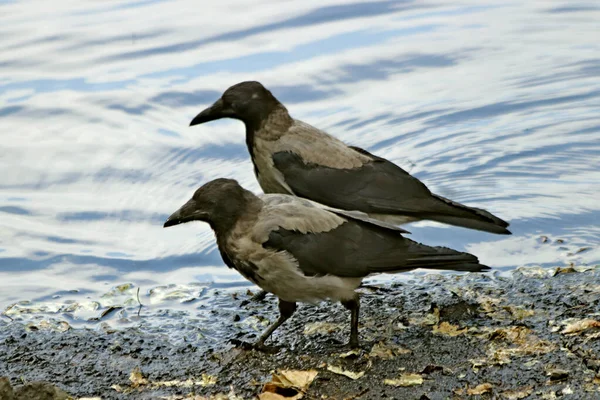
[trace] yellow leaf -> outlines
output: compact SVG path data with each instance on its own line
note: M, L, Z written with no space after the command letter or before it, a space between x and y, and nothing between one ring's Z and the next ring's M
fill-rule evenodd
M501 393L503 397L507 399L508 400L519 400L524 398L528 396L533 392L533 388L531 387L525 387L517 389L505 391Z
M278 384L282 387L289 388L296 388L305 391L310 385L318 374L317 370L282 370L277 374L273 374L273 383Z
M385 379L383 384L394 386L406 387L413 386L421 385L423 382L423 378L421 374L410 373L406 373L401 375L398 379Z
M470 395L480 395L482 394L491 392L493 386L489 383L485 383L479 385L474 388L471 388L467 389L467 394Z
M309 370L305 371L301 370L281 370L276 373L272 373L272 381L264 385L262 392L259 396L259 400L279 400L283 399L290 400L294 400L301 399L308 388L317 375L319 373L315 370ZM281 389L286 389L286 391L282 391Z
M147 384L149 382L144 378L143 377L141 371L139 367L135 367L132 371L129 378L132 387L135 388L139 386Z
M404 354L411 353L411 350L392 344L386 344L383 342L378 342L373 346L369 355L371 357L378 357L384 359L391 359L399 355Z
M566 334L573 334L578 333L594 328L600 328L600 321L595 320L591 319L582 319L569 324L565 327L561 333Z
M348 371L336 366L328 365L327 368L328 371L341 375L343 375L354 380L361 378L365 373L364 371L356 372Z
M206 374L202 374L202 379L200 383L201 386L211 386L217 383L217 378L214 376L213 376Z
M325 322L316 322L312 323L305 324L304 331L304 335L323 334L329 334L342 328L340 324Z
M533 310L529 310L519 306L503 306L502 308L510 313L512 317L518 320L521 320L534 315L535 314Z
M297 398L298 394L292 397L285 397L279 394L271 392L265 392L258 395L259 400L294 400L302 398L302 396L298 397Z
M342 353L338 356L341 358L343 358L356 357L360 355L360 350L358 349L353 349L347 352L343 353Z
M459 327L457 326L444 321L445 322L442 322L438 325L433 327L433 333L446 335L449 336L457 336L467 332L467 328L459 329Z

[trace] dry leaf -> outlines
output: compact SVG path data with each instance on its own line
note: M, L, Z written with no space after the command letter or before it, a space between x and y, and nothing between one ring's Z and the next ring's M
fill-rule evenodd
M211 386L217 383L217 378L214 376L207 374L202 374L202 380L200 381L200 385L205 387L207 386Z
M369 355L371 357L378 357L384 359L391 359L398 355L411 353L411 350L392 344L386 344L383 342L378 342L373 346Z
M273 383L278 383L282 387L291 388L297 388L301 390L306 391L312 382L319 373L315 370L283 370L276 374L273 375Z
M504 399L505 398L508 400L519 400L524 398L528 396L533 392L533 388L528 386L528 387L519 388L519 389L505 391L501 393Z
M304 330L304 335L323 334L329 334L342 328L341 324L332 323L326 322L315 322L313 323L309 323L305 325Z
M484 383L479 385L474 388L471 388L467 389L467 394L470 395L480 395L482 394L491 392L493 386L489 383Z
M291 397L284 397L283 395L271 392L264 392L260 394L259 393L258 398L260 400L295 400L300 399L303 397L303 393L299 393Z
M338 356L341 358L351 358L358 357L360 354L360 349L353 349L347 352L343 353L342 353Z
M572 388L571 387L567 385L567 386L563 388L561 392L563 396L564 395L572 394L574 393Z
M385 379L383 384L400 387L405 387L421 385L423 382L423 378L421 374L411 373L401 374L398 379Z
M131 383L131 388L135 388L139 386L147 384L148 382L143 376L139 367L135 367L130 374L129 379Z
M279 400L283 399L290 400L294 400L301 399L308 388L318 374L317 370L309 370L305 371L301 370L281 370L276 373L272 373L272 381L264 385L262 392L259 396L259 400Z
M582 332L589 329L596 328L600 328L600 321L595 320L591 319L582 319L584 320L579 320L569 324L565 327L561 333L566 334L573 334Z
M433 327L433 333L438 334L440 334L448 336L457 336L467 332L467 328L459 329L459 327L457 326L444 321L445 322L442 322L438 325Z
M520 306L504 306L503 309L509 312L514 319L521 320L531 316L534 315L534 311L526 309Z
M336 366L330 365L328 365L327 368L328 371L341 375L343 375L354 380L361 378L365 373L364 371L356 372L348 371Z

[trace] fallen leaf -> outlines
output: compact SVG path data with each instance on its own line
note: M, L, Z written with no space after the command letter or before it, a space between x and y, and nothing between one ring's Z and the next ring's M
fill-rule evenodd
M562 395L564 395L573 394L574 393L572 388L568 385L561 390Z
M305 325L304 330L304 335L323 334L329 334L342 328L341 324L332 323L326 322L315 322L313 323L309 323Z
M504 306L503 309L509 312L514 319L521 320L534 315L534 311L526 309L520 306Z
M327 365L327 370L336 374L343 375L351 379L355 380L361 378L365 373L364 371L356 372L348 371L336 366L331 365Z
M591 319L583 319L571 323L566 326L561 333L566 334L574 334L578 333L594 328L600 328L600 321L595 320Z
M554 390L550 390L549 392L542 393L538 392L536 393L537 395L541 394L541 398L540 396L539 398L547 400L554 400L558 398L555 391Z
M207 386L211 386L217 383L217 378L214 376L207 374L202 374L202 379L200 383L200 385L205 387Z
M147 384L148 382L143 376L139 367L135 367L130 374L129 379L131 383L131 388L135 388L139 386Z
M529 387L525 387L513 390L508 390L501 393L502 396L508 400L519 400L524 398L528 396L533 392L533 388L528 386Z
M280 399L294 400L301 399L310 385L318 374L316 370L281 370L272 374L272 380L264 385L262 392L259 396L259 400L282 400Z
M481 368L487 364L488 364L488 360L482 358L480 359L474 359L470 360L471 364L472 364L472 368L474 372L478 372L480 368Z
M391 359L399 355L411 353L411 350L392 344L386 344L383 342L377 342L372 348L369 354L370 357L378 357L384 359Z
M301 393L293 396L291 397L288 396L284 397L283 395L271 392L265 392L258 395L259 400L294 400L301 399L303 395Z
M600 331L595 333L589 334L586 337L586 341L598 339L600 338Z
M383 384L400 387L405 387L421 385L423 382L423 378L421 374L411 373L401 374L398 379L385 379Z
M360 354L360 350L358 349L353 349L347 352L343 353L342 353L338 356L341 358L355 358L359 356Z
M467 390L467 394L470 395L480 395L482 394L491 392L493 386L489 383L484 383L472 388L468 388Z
M433 333L438 334L440 334L448 336L457 336L467 332L468 328L459 329L459 327L455 325L453 325L445 321L440 323L439 324L439 325L433 327Z

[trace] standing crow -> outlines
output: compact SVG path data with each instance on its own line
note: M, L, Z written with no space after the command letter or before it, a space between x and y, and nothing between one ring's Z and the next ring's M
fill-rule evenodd
M322 300L340 301L351 313L350 346L358 347L358 323L359 299L355 289L360 285L363 278L375 273L395 273L420 268L478 272L490 269L480 264L475 256L442 247L430 247L405 238L401 234L403 230L387 223L369 219L365 214L334 209L302 198L280 194L264 194L259 197L241 187L235 180L221 178L209 182L198 189L190 200L168 218L163 227L197 220L209 223L215 234L220 253L225 263L239 272L247 279L279 298L279 319L267 329L253 346L264 350L264 342L296 309L296 302L316 302Z
M393 163L357 147L349 146L330 135L314 127L291 117L285 107L260 82L242 82L227 89L219 100L196 116L189 125L195 125L222 118L233 118L243 121L246 127L246 143L251 156L258 182L265 193L285 193L312 200L328 206L340 209L361 211L373 218L397 224L426 219L468 228L500 234L509 234L508 223L484 210L466 206L432 193L424 184Z

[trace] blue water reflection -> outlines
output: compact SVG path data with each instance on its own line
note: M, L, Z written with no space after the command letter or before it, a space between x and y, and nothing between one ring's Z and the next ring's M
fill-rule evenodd
M104 4L54 2L34 9L25 2L0 1L0 111L2 140L0 149L0 309L25 301L22 308L60 314L75 302L87 303L86 319L97 305L107 307L116 291L135 306L135 288L141 287L142 302L152 305L181 295L189 308L210 304L207 288L250 286L222 263L207 225L192 224L165 231L161 223L204 181L222 176L234 177L251 190L259 191L245 145L243 124L235 121L218 121L190 129L188 121L232 84L245 80L260 80L288 107L292 115L395 162L425 182L436 193L470 205L486 208L510 222L514 236L504 237L422 221L409 227L415 240L472 251L486 264L505 271L524 265L596 264L600 262L600 51L598 24L600 9L594 1L510 4L490 1L467 7L449 2L400 1L255 3L252 7L239 0L205 2L201 14L195 1L122 0ZM68 311L65 315L74 320L81 317Z

